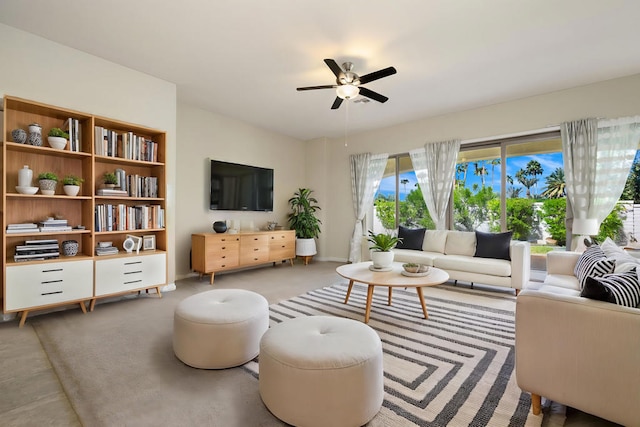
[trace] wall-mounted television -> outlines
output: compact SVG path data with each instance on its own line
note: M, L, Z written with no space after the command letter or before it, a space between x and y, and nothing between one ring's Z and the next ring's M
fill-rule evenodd
M242 164L211 160L210 165L210 210L261 211L273 211L273 169L259 167Z

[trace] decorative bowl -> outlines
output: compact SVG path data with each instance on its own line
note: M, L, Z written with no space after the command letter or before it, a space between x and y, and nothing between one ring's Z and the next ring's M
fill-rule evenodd
M50 147L61 150L65 148L67 144L67 140L65 138L59 137L55 137L49 136L48 139L48 143Z
M22 186L16 186L16 191L21 194L25 194L30 195L36 194L38 190L38 187Z
M406 263L402 265L405 271L409 273L415 273L419 272L421 265L413 263Z
M24 144L27 140L27 134L25 130L18 128L13 130L12 130L11 134L14 142Z

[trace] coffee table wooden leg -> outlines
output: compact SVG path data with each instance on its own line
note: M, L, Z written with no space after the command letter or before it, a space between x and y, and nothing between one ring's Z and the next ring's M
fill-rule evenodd
M388 287L388 305L391 306L392 302L392 287Z
M426 319L428 319L428 315L426 307L423 296L423 292L421 287L416 287L417 294L423 311L424 317Z
M371 307L374 288L374 285L368 285L367 293L367 297L365 315L365 322L363 323L368 323L370 316Z
M346 304L348 302L353 285L354 281L350 279L346 296L344 303Z

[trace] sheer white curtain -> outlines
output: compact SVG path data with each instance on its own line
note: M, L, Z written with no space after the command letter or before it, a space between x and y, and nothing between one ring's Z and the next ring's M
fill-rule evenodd
M411 161L426 204L430 214L436 225L436 229L441 230L446 228L446 212L455 176L455 170L457 158L460 148L460 140L456 140L428 143L422 148L409 151Z
M378 154L363 153L350 156L350 165L352 188L352 197L355 216L356 217L354 229L350 244L349 262L361 262L361 247L363 232L363 222L366 212L370 209L373 204L373 198L378 188L384 172L388 158L388 153Z
M568 230L572 222L581 223L595 220L598 227L613 209L622 192L640 140L640 116L609 120L585 119L563 123L561 129L567 198L571 208L568 214Z
M594 194L595 198L592 204L592 211L589 215L596 218L599 225L614 208L622 193L640 141L640 116L598 121L597 144L596 177Z
M570 122L561 123L561 133L565 175L565 187L568 201L567 220L568 242L572 241L572 228L574 220L581 221L588 219L595 186L597 135L597 119L583 119ZM572 249L576 246L572 244Z

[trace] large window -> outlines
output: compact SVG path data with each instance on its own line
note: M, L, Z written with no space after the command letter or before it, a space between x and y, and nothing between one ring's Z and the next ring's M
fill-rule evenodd
M409 228L434 228L434 224L429 215L408 154L389 156L381 184L374 198L373 232L391 231L397 229L399 225Z

